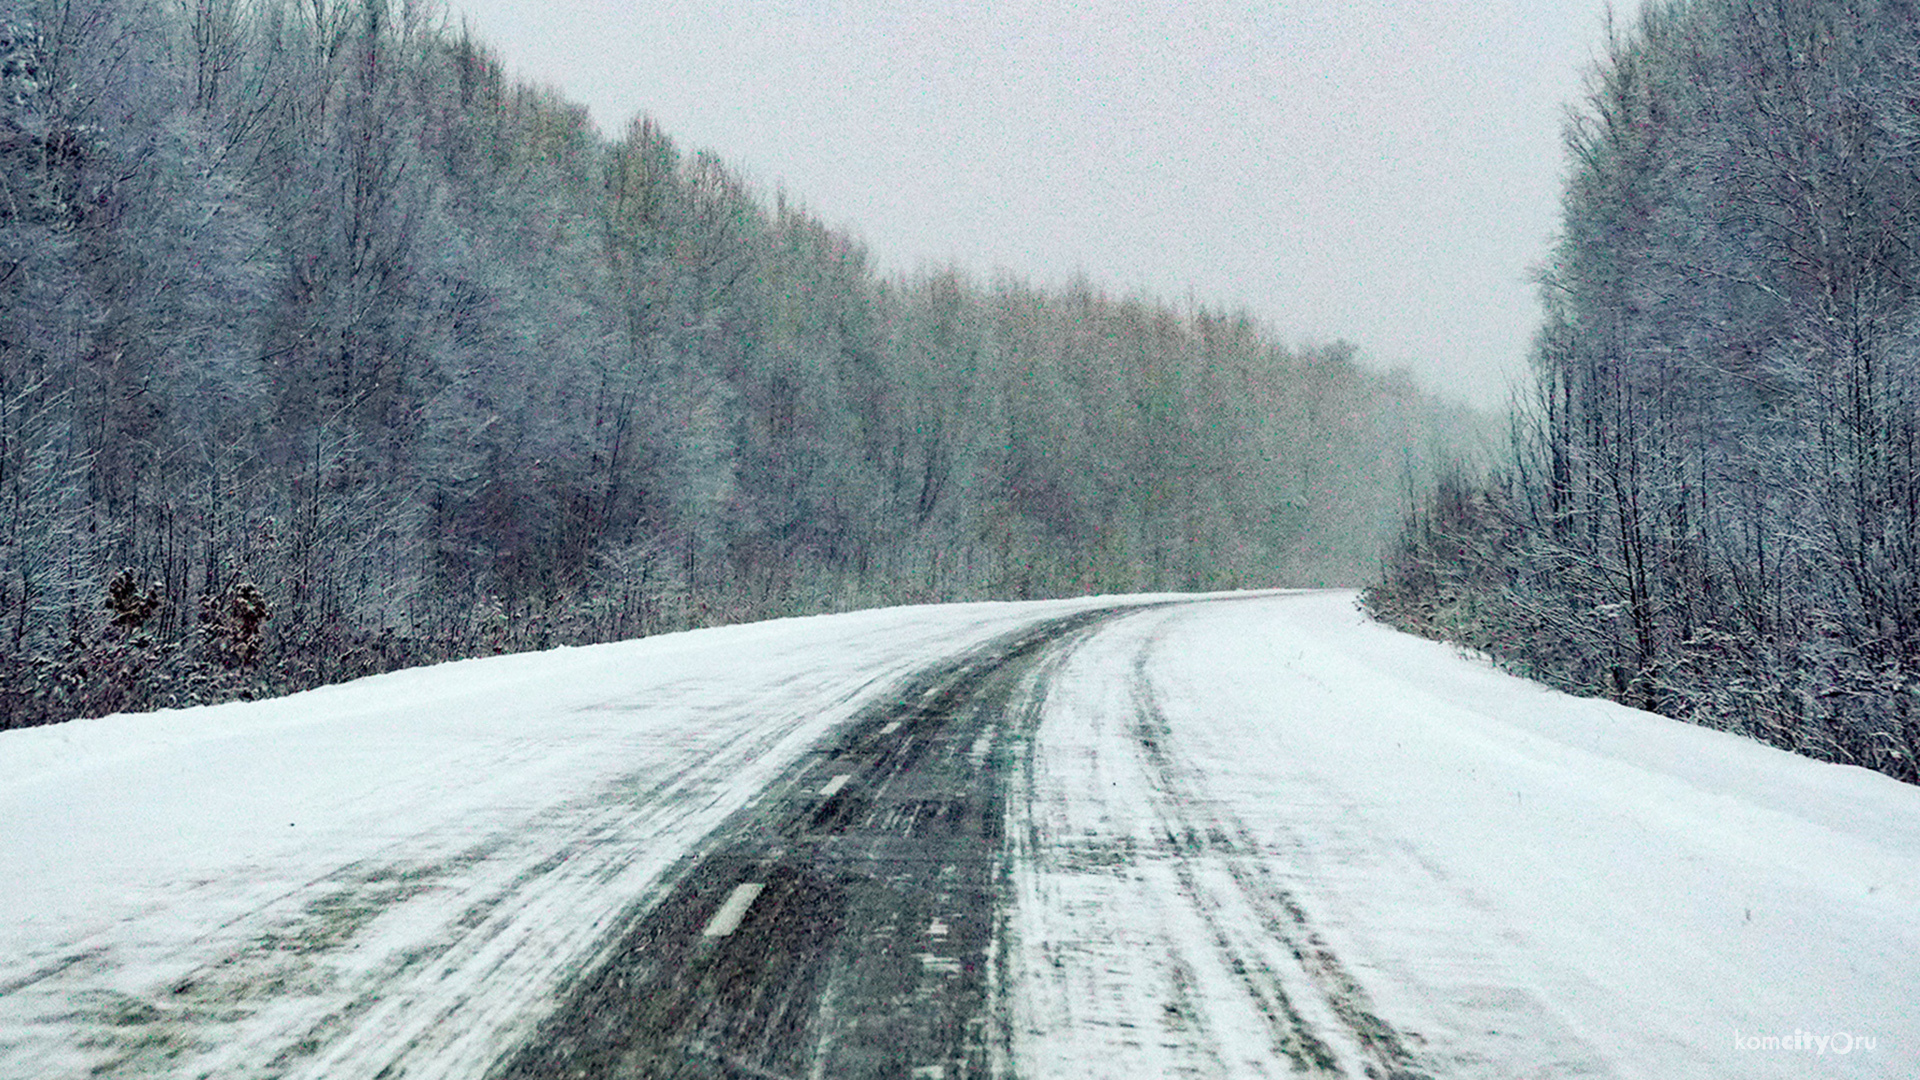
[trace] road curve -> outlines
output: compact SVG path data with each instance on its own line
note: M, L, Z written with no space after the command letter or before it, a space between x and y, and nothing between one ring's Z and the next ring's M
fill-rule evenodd
M917 675L846 724L681 863L666 891L639 904L602 963L575 980L537 1034L493 1074L499 1080L575 1077L973 1077L1004 1073L1008 1068L1006 1019L994 1000L1007 892L1004 858L1007 780L1031 740L1048 675L1072 642L1122 611L1109 608L1051 619L970 650Z
M1343 593L902 609L734 628L408 672L278 701L0 734L0 1007L0 1080L98 1076L239 1078L836 1077L1103 1079L1141 1076L1687 1080L1920 1075L1910 1007L1920 996L1920 800L1911 787L1606 703L1571 699L1368 622Z

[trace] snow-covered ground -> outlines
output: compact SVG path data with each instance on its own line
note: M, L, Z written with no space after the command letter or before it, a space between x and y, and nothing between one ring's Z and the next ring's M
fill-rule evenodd
M397 1059L408 1076L473 1077L531 1030L556 983L588 960L613 923L680 858L836 724L907 673L1000 633L1088 601L905 608L714 629L627 643L461 662L391 674L281 699L0 732L0 1079L29 1080L94 1075L369 1077Z
M1822 764L1613 704L1569 698L1364 620L1348 594L1317 594L1154 610L1114 623L1071 657L1052 684L1025 797L1010 798L1020 845L1012 986L1016 1055L1029 1076L1264 1076L1330 1056L1350 1076L1403 1055L1422 1072L1459 1077L1920 1077L1920 790L1863 770Z
M1019 1072L1025 1076L1284 1075L1296 1065L1359 1074L1368 1064L1464 1077L1913 1076L1920 1063L1920 789L1622 708L1560 696L1363 620L1347 593L1316 593L1155 607L1106 624L1057 665L1032 755L1008 800L1016 856L1002 993ZM0 733L0 1079L106 1075L259 1076L475 1076L531 1031L557 983L592 960L618 918L656 891L668 870L838 724L911 671L1016 627L1090 602L901 609L728 628L606 646L441 665L272 701Z

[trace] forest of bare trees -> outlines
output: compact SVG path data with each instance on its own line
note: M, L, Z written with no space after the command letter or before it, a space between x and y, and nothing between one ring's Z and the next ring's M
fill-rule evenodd
M1243 316L943 271L884 278L857 243L783 198L764 198L710 154L686 152L644 118L608 140L575 104L505 77L500 61L427 4L401 0L0 0L0 726L284 691L431 660L869 604L1085 592L1357 581L1369 572L1407 489L1461 422L1398 377L1367 372L1344 347L1289 348Z
M1510 458L1489 477L1451 476L1415 514L1369 603L1394 622L1489 651L1525 673L1582 693L1603 695L1805 753L1920 782L1920 413L1920 10L1905 0L1661 0L1610 42L1585 105L1570 122L1563 233L1542 284L1549 317L1536 343L1536 393L1516 414Z

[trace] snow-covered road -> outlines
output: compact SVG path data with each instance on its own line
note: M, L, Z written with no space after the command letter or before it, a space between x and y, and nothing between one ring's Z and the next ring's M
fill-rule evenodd
M1344 592L1146 606L1055 641L1034 679L1030 722L978 720L944 769L972 763L1005 795L1004 886L991 943L985 1067L1032 1077L1337 1075L1715 1077L1920 1076L1920 790L1604 703L1570 700L1365 621ZM404 672L276 701L0 733L0 1077L488 1075L514 1058L631 926L776 798L861 784L858 768L822 758L831 739L911 734L879 712L918 673L1014 631L1103 601L901 609L772 623ZM974 970L936 917L920 960L934 975ZM902 789L936 781L900 771Z
M1332 1061L1343 1074L1481 1077L1920 1077L1920 790L1862 770L1822 764L1608 703L1570 699L1363 620L1345 593L1158 609L1115 623L1077 649L1053 679L1024 797L1009 799L1016 817L1015 1054L1030 1076L1265 1076Z
M716 629L605 646L477 660L406 671L273 701L0 732L0 1078L15 1080L94 1075L371 1077L391 1064L410 1077L477 1077L531 1032L561 983L594 959L628 907L651 896L673 864L838 725L914 672L1000 633L1088 603L898 609Z

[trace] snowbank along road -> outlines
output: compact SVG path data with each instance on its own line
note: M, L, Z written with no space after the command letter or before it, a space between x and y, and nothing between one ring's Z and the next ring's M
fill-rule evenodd
M693 1077L1909 1077L1920 1073L1920 790L1605 703L1570 700L1363 620L1346 593L949 606L794 620L406 672L279 700L0 734L0 1077L124 1076Z

